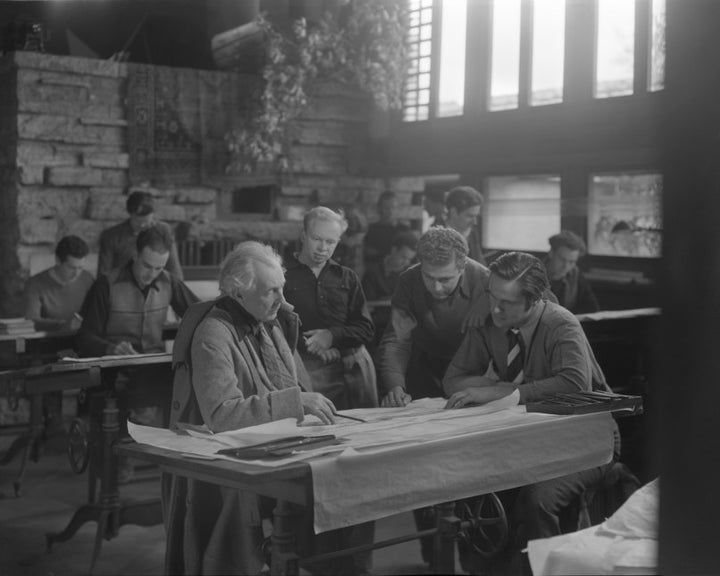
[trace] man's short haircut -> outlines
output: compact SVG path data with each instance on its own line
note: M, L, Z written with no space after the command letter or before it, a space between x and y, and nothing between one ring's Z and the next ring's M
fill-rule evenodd
M462 234L451 228L438 226L439 227L432 227L420 237L417 246L417 257L420 262L436 266L445 265L454 261L458 269L464 269L467 261L468 253L468 246L466 241Z
M70 257L79 259L84 258L89 254L89 247L85 241L79 237L74 235L68 235L61 239L56 246L55 250L55 254L57 258L61 263L66 261Z
M344 234L348 227L348 223L342 210L336 212L325 206L317 206L307 211L304 216L303 221L304 230L307 231L311 223L315 221L324 221L335 222L339 224L341 228L341 233Z
M548 240L552 250L555 250L559 248L564 247L574 251L579 251L581 257L586 251L586 247L585 243L581 237L569 230L563 230L558 234L551 236Z
M281 257L271 246L255 241L246 241L238 244L224 259L220 266L219 281L219 288L222 294L231 295L238 290L245 292L254 288L256 280L257 263L284 271Z
M153 225L140 231L137 238L136 243L137 253L140 254L145 247L149 247L152 251L160 253L170 252L174 242L172 235L168 227Z
M490 272L507 281L517 281L528 307L543 297L543 292L549 288L549 283L544 265L541 260L530 254L523 252L507 252L496 259L489 266Z
M447 192L445 199L445 205L448 211L453 207L458 213L475 206L482 206L484 199L481 193L469 186L460 186L454 188Z
M415 232L411 231L402 231L395 234L391 243L391 247L394 247L400 249L406 247L416 252L418 241L418 236Z
M126 203L126 209L129 215L145 216L154 212L154 202L152 194L148 192L138 191L133 191L128 197Z

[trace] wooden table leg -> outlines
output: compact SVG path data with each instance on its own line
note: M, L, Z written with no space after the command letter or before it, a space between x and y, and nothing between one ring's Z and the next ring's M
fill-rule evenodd
M276 574L280 576L290 576L299 574L298 558L295 547L295 525L296 519L291 504L282 500L278 500L273 512L273 523L271 561L270 569L272 574Z

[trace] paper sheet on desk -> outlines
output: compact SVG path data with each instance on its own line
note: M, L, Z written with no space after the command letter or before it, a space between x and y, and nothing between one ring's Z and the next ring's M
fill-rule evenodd
M59 362L68 363L89 363L101 361L116 360L123 360L143 358L149 358L159 356L165 356L167 352L162 352L160 353L134 354L122 355L110 355L98 357L86 357L82 358L70 357L64 357L59 360Z
M309 460L313 476L315 532L319 533L438 503L533 483L609 462L612 457L612 418L608 413L568 417L525 412L524 407L516 406L490 413L481 413L478 408L448 411L410 424L399 418L394 422L384 422L386 429L362 432L362 442L368 443L368 448L354 447L338 456ZM404 439L393 446L388 443L396 434ZM381 446L378 441L383 438L387 445Z

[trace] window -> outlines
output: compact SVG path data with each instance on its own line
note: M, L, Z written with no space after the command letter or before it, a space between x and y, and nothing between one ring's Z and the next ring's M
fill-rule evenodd
M239 187L221 192L218 198L218 213L226 220L249 220L262 219L269 220L273 218L276 207L276 200L278 196L278 185L274 184L258 184L253 186Z
M532 79L531 84L530 105L535 106L563 102L563 86L565 34L565 0L534 0L533 11Z
M415 121L428 119L430 106L430 85L432 42L432 22L433 0L410 0L409 5L408 53L409 61L408 77L406 86L403 117L405 121Z
M588 250L590 254L629 257L659 257L661 253L661 238L662 226L661 211L662 175L655 173L622 173L618 174L595 174L591 176L588 204Z
M550 236L560 231L560 177L553 175L534 175L532 176L513 176L488 178L486 184L486 195L483 210L483 246L488 248L542 251L547 249L547 241Z
M466 32L467 0L444 0L442 4L442 23L438 104L437 117L462 115L464 106L465 74Z
M597 0L596 55L596 64L594 94L595 98L601 98L628 95L633 94L634 66L635 11L635 0Z
M652 0L651 17L651 26L650 35L651 39L650 54L650 72L648 89L651 91L656 91L664 88L665 48L665 28L666 0Z
M520 46L520 24L521 0L495 0L493 4L491 82L489 109L493 111L517 108L519 100Z

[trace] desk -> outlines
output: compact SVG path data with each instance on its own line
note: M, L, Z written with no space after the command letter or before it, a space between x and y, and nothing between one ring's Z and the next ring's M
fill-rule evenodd
M377 452L366 452L341 462L336 456L319 458L309 463L290 463L276 467L255 465L247 462L189 458L182 453L144 444L121 444L116 447L116 453L152 462L171 474L253 492L276 499L272 545L272 570L278 573L289 573L297 570L293 535L290 531L289 503L314 507L316 527L319 509L329 510L315 495L328 493L327 500L342 508L334 512L334 519L324 525L326 530L357 522L365 522L427 505L441 505L435 545L441 549L435 569L443 574L451 572L454 565L453 548L447 544L457 533L458 520L453 518L453 500L518 486L563 475L605 463L612 457L612 418L606 414L561 417L533 414L525 414L509 417L497 413L499 418L490 419L483 429L476 432L474 422L465 421L456 425L464 427L457 437L453 431L443 438L414 436L412 440L390 448L386 445ZM331 463L330 478L359 477L359 482L339 482L335 492L328 492L321 479L323 463ZM455 429L455 420L445 416L441 427ZM368 493L383 506L368 507ZM393 539L393 543L418 538L414 535ZM559 436L566 440L562 450L557 449ZM360 425L352 432L359 437L364 436ZM388 542L377 542L374 547L387 546ZM429 467L435 467L434 473L426 473ZM415 422L419 429L425 425Z
M657 308L642 308L629 310L606 311L577 315L609 384L615 392L643 396L644 416L624 419L618 423L623 441L621 460L629 466L642 482L646 482L658 475L648 449L648 440L651 436L649 425L654 409L652 378L652 371L656 363L653 354L656 338L659 333L661 309Z
M58 352L65 350L72 350L74 346L75 330L56 330L54 331L38 331L21 334L0 334L0 368L10 369L45 363L45 361L55 361L58 357ZM175 323L166 323L163 329L163 340L174 340L179 325Z
M93 566L99 552L103 538L110 539L116 535L119 526L128 523L150 525L161 521L159 503L155 502L155 509L138 508L138 515L120 505L117 486L117 470L110 448L117 438L119 429L117 404L112 394L115 373L120 369L155 365L167 365L169 370L172 357L170 353L133 356L97 358L74 362L62 362L24 369L0 372L0 396L29 396L31 401L30 431L16 444L26 447L20 471L14 483L16 494L20 493L30 451L39 438L43 431L42 396L47 393L72 389L106 389L104 396L94 395L90 408L92 417L102 411L102 421L100 426L94 425L95 419L91 417L91 467L88 474L88 503L78 509L68 525L61 533L47 536L48 549L55 542L62 542L72 537L85 522L92 520L98 521L95 547L92 560ZM96 501L96 475L100 476L99 502ZM3 463L12 458L11 454L3 459Z

